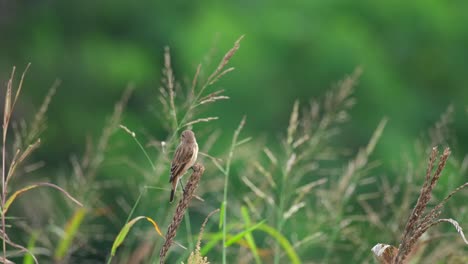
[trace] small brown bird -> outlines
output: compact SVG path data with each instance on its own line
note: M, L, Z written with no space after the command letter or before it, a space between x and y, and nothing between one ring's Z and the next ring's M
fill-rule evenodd
M170 202L172 202L174 198L175 191L179 181L186 172L193 166L197 159L198 151L198 145L196 141L195 134L190 130L184 130L181 135L181 141L175 152L173 160L172 159L171 169L170 183L172 184L172 188L170 198Z

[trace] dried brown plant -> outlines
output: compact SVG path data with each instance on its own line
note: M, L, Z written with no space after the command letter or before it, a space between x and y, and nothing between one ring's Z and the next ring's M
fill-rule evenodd
M168 252L171 246L176 235L177 230L182 220L189 203L193 197L194 192L197 187L201 177L204 172L205 168L202 164L197 163L193 167L193 172L185 188L184 193L182 198L178 204L173 218L171 223L168 228L165 239L165 242L161 249L160 254L160 263L165 263L165 259Z
M460 186L453 191L430 211L426 212L428 204L432 197L432 192L441 176L451 152L449 148L446 148L439 158L438 166L435 167L438 154L438 150L435 146L431 152L429 159L424 182L415 206L407 221L398 249L389 245L377 244L372 250L376 258L383 264L400 264L407 263L408 258L415 250L418 241L428 229L440 223L447 222L452 224L460 235L464 242L468 245L468 241L465 237L461 227L458 222L452 219L439 219L444 205L453 195L468 186L468 182Z
M3 255L0 259L0 262L7 263L13 263L8 259L7 248L7 244L18 250L21 254L26 253L30 255L37 264L39 262L29 249L13 242L9 237L6 231L6 215L10 207L17 198L30 190L40 187L50 187L59 191L76 204L82 206L80 202L74 198L64 189L54 184L46 182L41 182L28 185L18 190L11 190L8 188L11 181L17 173L17 170L24 162L39 146L41 141L38 137L44 126L43 121L51 100L59 83L56 81L45 98L29 129L25 121L21 127L21 131L17 126L13 126L15 134L15 140L12 145L14 154L9 157L9 164L7 164L7 157L10 153L7 152L8 138L8 133L14 110L17 102L21 93L26 73L31 64L28 64L22 75L15 92L14 83L16 66L13 69L11 75L7 83L4 107L2 131L2 172L1 211L1 227L0 236L3 243Z

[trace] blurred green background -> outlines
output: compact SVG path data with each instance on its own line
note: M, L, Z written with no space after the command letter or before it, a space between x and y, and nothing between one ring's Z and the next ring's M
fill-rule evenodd
M342 134L335 143L354 153L358 148L366 144L380 120L386 116L389 120L376 151L375 159L383 161L382 172L390 168L403 152L410 151L415 140L430 129L451 103L454 107L454 117L450 132L452 150L461 158L468 147L468 127L466 112L468 101L467 73L468 67L468 1L293 1L289 3L277 1L65 1L14 1L0 0L0 75L2 95L13 64L20 73L29 61L32 65L27 75L16 117L29 119L34 115L55 78L62 81L47 113L47 128L42 137L42 145L35 158L47 162L40 175L67 173L70 169L70 156L83 154L87 138L97 138L106 120L128 83L133 83L136 87L124 115L123 123L148 138L163 139L168 135L154 116L159 107L157 98L163 63L164 46L170 46L175 76L180 82L190 81L199 62L207 65L209 73L239 36L245 35L239 51L229 64L237 69L225 77L217 84L232 99L209 107L209 115L221 117L213 124L224 131L220 146L228 145L232 132L244 114L248 119L243 135L261 138L273 143L285 133L293 103L297 98L304 106L310 99L323 97L326 91L358 66L364 70L356 89L357 106L351 111L352 121L344 125ZM110 147L109 156L142 155L135 146L127 142L126 147ZM215 60L210 64L204 59L211 51ZM118 142L131 140L120 134ZM116 171L110 168L107 177L123 177L110 175Z
M22 69L28 61L32 64L26 96L34 106L38 104L56 77L63 81L49 112L49 147L53 147L56 153L67 153L84 139L84 132L93 130L100 125L129 81L138 87L129 112L134 120L152 129L158 128L145 106L154 105L161 72L163 49L166 45L171 48L175 72L180 79L192 77L196 66L215 44L218 57L241 35L245 35L241 50L233 60L233 65L238 70L220 83L232 99L222 105L219 124L223 126L247 114L251 122L247 129L253 132L276 131L270 134L274 138L277 130L287 122L293 101L298 98L305 102L312 97L316 97L356 67L361 66L364 72L357 91L358 104L353 114L353 124L343 138L350 146L360 146L367 138L369 132L384 115L390 118L384 143L388 155L409 143L432 123L453 102L458 112L463 112L468 96L465 77L468 61L468 54L465 50L468 43L467 17L464 13L468 4L463 1L450 2L430 1L375 3L368 1L295 1L289 5L267 1L242 1L230 2L204 1L200 3L177 1L171 4L154 1L133 2L129 1L79 1L38 1L26 2L2 1L0 64L3 84L13 64ZM457 122L457 133L464 136L468 131L467 122ZM63 144L63 140L71 138L75 144ZM259 99L265 103L258 107Z

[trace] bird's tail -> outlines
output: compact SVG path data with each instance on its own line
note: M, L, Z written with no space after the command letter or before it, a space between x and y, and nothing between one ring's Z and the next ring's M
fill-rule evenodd
M173 189L171 190L170 199L170 203L172 203L174 199L175 189Z

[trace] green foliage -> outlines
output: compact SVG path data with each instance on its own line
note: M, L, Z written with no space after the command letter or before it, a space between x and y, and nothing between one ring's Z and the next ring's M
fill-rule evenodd
M64 235L60 241L55 251L54 256L55 260L61 261L70 250L70 247L79 229L87 212L86 208L78 208L67 223L64 231Z
M140 220L145 219L150 222L153 226L156 232L162 237L164 237L159 228L159 227L156 222L152 219L148 217L144 216L138 216L126 223L122 228L115 239L114 240L111 250L111 258L109 258L108 263L111 263L111 260L113 256L115 256L117 248L123 243L128 234L130 230L134 225L136 223Z
M16 102L16 93L10 93L3 109L16 108L7 139L6 168L16 172L8 185L2 211L16 217L6 219L16 229L8 234L11 241L30 241L26 249L9 244L5 246L35 253L41 262L50 262L52 257L65 262L105 261L106 255L119 249L115 259L122 263L136 257L143 263L156 262L163 240L148 234L150 226L129 225L135 215L150 215L162 228L169 225L175 208L167 203L170 161L181 130L189 128L196 132L202 154L198 158L207 169L196 192L201 199L193 201L177 234L176 243L189 247L173 247L167 263L187 262L190 253L197 252L214 263L233 261L245 263L372 263L370 250L377 241L397 245L423 181L427 152L435 145L450 146L453 153L434 193L434 199L440 200L466 181L467 115L468 90L465 86L467 30L466 2L418 1L381 2L361 1L298 1L286 7L283 2L196 2L192 3L109 1L31 3L10 1L0 7L0 36L6 36L0 43L0 79L6 80L12 65L33 61L22 100ZM417 253L420 263L443 260L462 263L468 251L449 225L432 228L428 235L431 242L420 246ZM466 191L461 191L444 207L443 218L456 218L461 227L467 228ZM195 227L215 208L220 208L219 224L209 225L200 251L194 248ZM54 182L86 205L85 210L60 199L63 195L36 188L43 181ZM222 52L232 46L233 39L243 34L242 49L227 63ZM40 100L55 77L62 79L60 89L53 88L42 105L49 106L46 124ZM232 140L236 125L245 115L248 121L242 129L243 138ZM129 81L135 89L132 97L126 92L118 99ZM330 84L360 66L358 71L336 84ZM35 142L38 132L42 132L40 149ZM229 52L238 50L240 39ZM24 263L35 261L26 254ZM342 90L347 81L351 88ZM32 187L36 190L21 196Z

